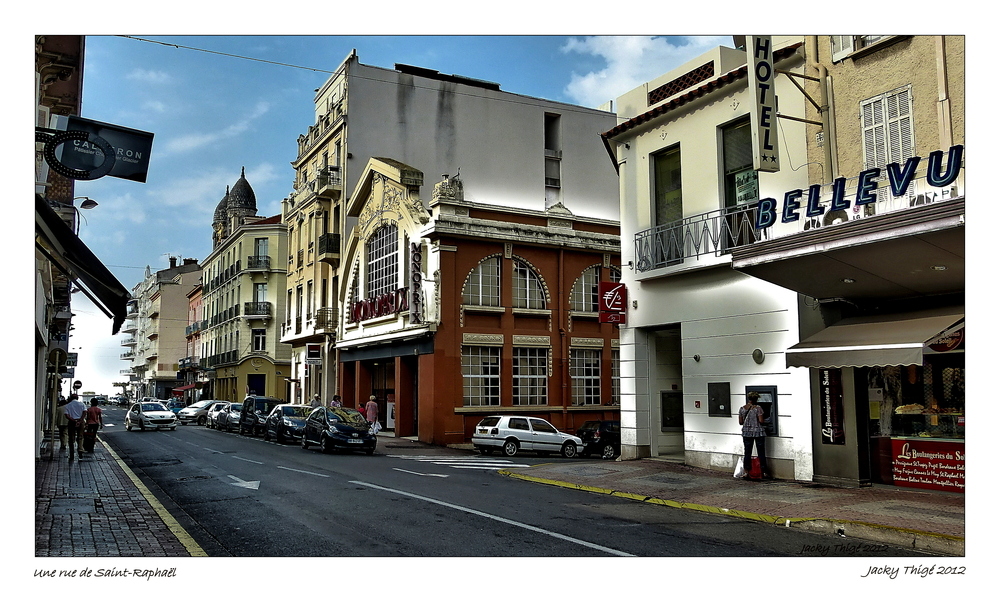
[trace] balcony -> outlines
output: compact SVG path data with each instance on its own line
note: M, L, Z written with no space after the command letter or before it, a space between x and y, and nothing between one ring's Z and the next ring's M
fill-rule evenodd
M272 314L272 303L267 301L261 302L244 302L243 317L266 318L270 318Z
M635 263L637 271L642 273L681 264L687 260L710 256L718 257L729 253L733 247L753 243L761 239L761 232L755 228L757 207L740 205L699 214L645 230L635 235Z
M178 368L182 370L187 369L200 369L200 357L196 356L192 356L180 359L178 364Z
M129 335L122 339L121 344L122 346L127 347L133 346L137 343L136 339L134 335Z
M296 256L296 267L301 269L303 267L304 259L304 249L298 249Z
M321 172L313 183L315 184L315 191L319 196L326 197L336 197L342 190L342 177L339 167L329 166L325 172Z
M327 233L319 236L317 248L317 260L321 262L337 265L340 259L340 235L335 233Z
M255 255L251 256L248 256L246 269L250 271L269 271L271 264L270 257L265 255Z
M135 358L135 352L126 352L121 354L120 355L120 359L123 360L131 360Z
M318 332L329 333L335 332L337 324L337 309L330 307L325 307L317 309L314 324L314 326Z

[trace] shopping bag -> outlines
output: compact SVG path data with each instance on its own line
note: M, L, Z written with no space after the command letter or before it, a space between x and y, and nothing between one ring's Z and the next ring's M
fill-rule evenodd
M743 464L743 456L737 457L735 469L733 475L734 478L741 478L745 476L745 472Z
M376 421L372 423L370 432L377 435L380 431L381 431L382 427L379 421L377 419Z
M750 479L758 480L762 478L762 475L759 458L755 456L752 459L752 465L749 474Z

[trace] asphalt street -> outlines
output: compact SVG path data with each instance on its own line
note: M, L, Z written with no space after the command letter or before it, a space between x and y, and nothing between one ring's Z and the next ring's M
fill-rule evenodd
M275 557L433 557L772 556L794 557L819 544L834 548L842 541L828 535L779 529L769 525L524 482L499 475L497 469L546 463L587 462L582 460L522 455L509 459L391 439L395 444L382 443L374 456L357 453L324 454L317 450L189 425L163 431L125 432L122 409L108 408L105 413L106 428L102 436L210 556ZM873 549L871 556L921 556L914 550L883 546Z

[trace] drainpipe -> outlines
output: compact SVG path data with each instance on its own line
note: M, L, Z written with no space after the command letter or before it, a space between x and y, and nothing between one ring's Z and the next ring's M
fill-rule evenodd
M818 62L818 36L813 35L808 38L808 52L809 66L817 71L817 75L819 79L820 97L820 113L824 137L823 148L823 184L832 183L834 177L833 162L835 135L832 129L830 117L830 107L828 89L828 75L826 66Z
M953 144L952 115L947 76L947 67L945 49L945 36L935 36L935 43L936 68L938 80L938 117L940 145L942 150L948 150Z

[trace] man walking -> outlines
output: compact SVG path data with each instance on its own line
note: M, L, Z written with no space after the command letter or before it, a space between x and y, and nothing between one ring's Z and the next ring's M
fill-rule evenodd
M68 439L70 448L69 453L71 461L74 456L74 449L78 452L82 453L82 448L81 443L84 427L83 418L86 411L86 407L79 399L78 395L74 393L70 395L70 400L63 408L63 412L68 421L67 425Z

